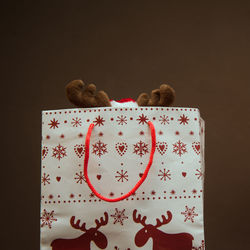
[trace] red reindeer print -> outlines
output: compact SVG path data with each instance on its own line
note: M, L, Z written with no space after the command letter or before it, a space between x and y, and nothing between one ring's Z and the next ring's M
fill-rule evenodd
M107 225L108 221L108 216L107 212L104 213L105 218L104 220L102 216L98 222L97 218L95 221L96 225L97 226L89 229L86 229L86 223L83 223L80 227L80 220L77 220L76 224L75 221L75 216L71 216L70 223L73 228L80 230L84 232L84 234L83 234L77 238L71 239L58 239L54 240L51 244L52 248L52 250L90 250L90 245L92 240L100 249L104 249L107 247L108 243L106 236L101 232L97 230L102 226Z
M145 222L147 218L145 215L142 219L140 214L136 216L137 211L136 208L133 212L133 218L134 222L139 223L144 227L139 231L137 233L135 237L135 243L137 247L141 247L145 245L150 237L151 238L153 239L153 250L192 250L192 244L193 236L187 233L170 234L162 232L158 228L163 225L168 224L172 219L172 213L169 211L167 211L168 218L166 218L163 214L162 217L162 222L157 217L156 221L156 225L148 224Z

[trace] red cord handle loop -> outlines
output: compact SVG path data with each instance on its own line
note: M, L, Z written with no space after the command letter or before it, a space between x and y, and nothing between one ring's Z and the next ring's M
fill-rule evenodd
M152 122L149 121L148 124L151 131L152 148L151 149L149 161L147 166L141 178L136 184L129 192L124 195L120 197L111 199L103 196L97 192L92 184L89 179L88 175L88 171L89 151L90 137L93 129L95 125L92 122L89 127L86 137L85 142L85 149L84 168L84 175L87 183L89 187L96 196L101 199L108 202L115 202L120 201L127 198L133 194L140 186L145 180L152 164L156 146L156 141L155 128Z

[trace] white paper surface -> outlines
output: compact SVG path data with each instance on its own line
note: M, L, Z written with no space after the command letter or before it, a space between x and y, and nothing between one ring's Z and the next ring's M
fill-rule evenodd
M52 249L100 249L93 240L87 243L87 238L84 232L71 226L70 221L71 217L75 215L75 221L80 220L80 226L86 222L86 230L96 227L95 219L100 222L100 218L104 217L104 213L108 212L108 223L97 230L107 239L107 245L104 249L153 249L153 243L156 249L166 249L173 236L168 239L167 234L189 233L193 236L193 249L204 249L203 210L204 151L204 122L200 117L199 109L190 108L163 108L159 107L113 108L71 109L47 111L42 111L42 150L41 173L41 250L52 250L51 243L57 239L73 239L81 236L87 247L79 248L66 248L67 244L75 244L76 240L64 241L65 248L56 248ZM84 180L83 173L84 147L86 134L89 126L93 121L96 125L93 130L90 143L89 178L99 193L110 198L114 198L126 193L136 184L148 163L151 147L151 137L147 121L152 121L156 130L156 139L157 145L152 166L146 180L134 195L121 202L111 203L100 200L94 196ZM137 234L144 226L133 219L133 212L136 208L137 213L147 217L145 223L156 226L156 219L163 221L162 214L167 218L167 211L171 211L172 219L168 224L163 224L156 229L165 237L165 243L161 243L153 236L142 246L136 245L135 238ZM173 250L179 248L168 248Z

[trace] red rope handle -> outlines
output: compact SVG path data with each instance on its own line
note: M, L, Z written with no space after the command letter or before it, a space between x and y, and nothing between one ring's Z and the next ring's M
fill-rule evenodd
M151 131L152 146L149 161L147 166L141 178L132 189L131 191L130 191L126 194L120 197L111 199L103 196L97 192L92 184L89 179L88 175L88 171L89 151L90 137L93 129L95 125L92 122L89 127L86 137L85 142L85 149L84 168L84 175L87 183L89 187L96 196L101 199L108 202L115 202L120 201L127 198L133 194L141 185L145 180L152 164L156 146L156 140L155 129L153 123L149 121L148 124Z

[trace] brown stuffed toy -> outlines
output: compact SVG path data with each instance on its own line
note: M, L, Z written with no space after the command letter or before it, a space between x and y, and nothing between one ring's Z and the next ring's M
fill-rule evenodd
M110 100L107 94L103 91L96 91L96 86L92 83L87 85L81 80L74 80L67 84L66 89L67 96L70 101L75 105L80 108L104 107L113 106L111 107L128 106L134 107L141 106L165 106L163 107L170 106L174 102L175 96L175 92L173 88L166 84L162 84L159 89L152 90L150 97L147 93L140 94L136 101L129 98L127 99L123 99L119 101Z

